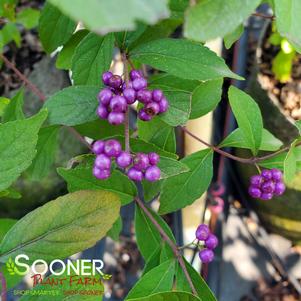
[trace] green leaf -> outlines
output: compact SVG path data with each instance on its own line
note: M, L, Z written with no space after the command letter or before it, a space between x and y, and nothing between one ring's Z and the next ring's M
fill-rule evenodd
M292 181L295 176L297 167L296 160L295 152L294 152L297 141L296 139L292 144L284 160L284 179L287 184L288 184Z
M0 246L0 262L4 262L9 258L25 252L30 258L31 262L43 255L43 259L47 261L60 258L65 258L71 255L93 246L98 241L105 235L119 216L120 203L118 196L112 193L100 191L80 191L60 197L33 211L28 214L12 227L5 237ZM31 230L28 232L29 226Z
M146 64L175 76L186 79L195 80L204 80L216 79L224 77L229 77L239 79L241 78L229 70L223 59L219 57L212 51L201 44L198 44L188 40L180 39L161 39L146 43L135 48L130 53L130 57L139 62Z
M113 240L117 241L119 240L119 236L122 229L122 220L120 216L115 222L112 227L108 232L107 235L113 239Z
M35 148L37 143L39 130L47 116L47 112L44 110L38 114L31 118L23 120L12 121L0 125L0 180L0 191L7 188L19 177L22 172L28 168L36 154Z
M0 192L0 197L5 197L13 199L20 199L22 196L19 192L10 187L10 188L4 190Z
M25 118L23 112L24 94L24 90L22 89L20 89L15 96L14 96L6 107L3 116L2 121L5 122L17 120L21 120Z
M0 31L0 49L5 45L11 42L12 41L14 41L18 47L20 47L21 41L21 36L16 24L14 23L8 22L10 23L5 24L3 28Z
M56 63L56 67L60 69L71 69L72 63L72 59L75 50L78 45L82 40L89 32L89 31L84 29L78 31L74 33L65 45L64 45L62 49L59 53L57 57Z
M223 37L232 32L253 12L260 3L260 0L209 0L205 1L202 1L188 9L186 13L186 21L184 27L184 35L186 38L203 42L214 39L218 37Z
M48 109L49 115L49 119L48 117L49 124L58 124L71 126L85 123L97 119L96 113L96 109L98 104L97 99L97 95L100 89L99 87L89 86L73 86L64 89L49 97L44 106Z
M76 27L76 23L60 12L55 6L51 5L48 0L45 5L42 11L39 23L39 29L38 27L41 42L46 52L50 53L55 50L60 46L66 43L72 35Z
M243 24L240 24L235 30L224 36L224 43L226 48L229 49L230 49L233 44L238 40L239 40L240 36L243 34L244 28Z
M222 89L223 79L215 80L204 82L199 84L199 86L195 88L192 95L191 110L190 119L198 118L206 114L215 109L217 105L221 99Z
M135 217L135 228L137 243L140 252L147 262L152 256L155 249L159 247L162 248L162 244L163 242L160 234L157 229L149 218L145 213L140 207L136 206ZM161 226L165 232L174 243L175 239L169 227L163 219L159 215L149 208L147 209Z
M92 173L92 164L88 164L85 166L80 165L73 169L59 168L58 173L64 178L68 185L69 192L74 192L74 191L87 189L94 190L104 190L113 192L119 195L122 205L130 203L137 194L137 190L135 186L127 177L117 170L113 171L111 176L109 179L101 181L95 178Z
M75 85L101 85L101 74L109 69L111 64L113 52L114 42L114 34L109 34L103 37L97 35L93 33L89 33L79 44L75 50L74 54L72 58L72 77Z
M292 70L294 61L296 57L296 52L293 50L292 52L286 53L283 50L279 51L275 58L273 58L272 63L272 70L277 80L278 79L281 83L285 83L288 82L291 78Z
M299 131L299 132L301 136L301 120L298 121L297 122L296 120L295 125Z
M144 122L138 119L138 136L142 139L156 145L162 149L172 153L176 153L176 141L175 132L173 127L161 121L159 117L154 117L150 122Z
M3 117L3 115L6 109L10 102L10 99L9 99L5 97L0 97L0 117Z
M145 264L142 275L144 275L151 270L156 267L160 265L160 264L161 246L162 245L158 246L149 258Z
M1 242L6 234L10 229L11 228L12 228L17 221L17 220L5 218L6 219L1 218L3 219L0 219L0 242Z
M247 142L246 142L242 131L239 128L235 130L228 136L227 136L219 146L220 147L229 147L244 148L249 149L250 147ZM267 130L263 128L262 135L262 139L261 144L259 150L268 151L276 151L284 144Z
M238 89L233 86L231 86L228 94L231 107L237 121L238 125L242 132L245 140L254 155L256 155L260 147L262 140L263 123L261 113L259 108L257 104L249 95Z
M158 20L169 17L168 0L154 0L150 1L146 0L115 0L109 1L89 0L88 2L84 2L81 0L73 0L71 6L69 0L48 0L54 5L60 9L64 14L77 21L82 21L87 28L97 33L104 34L111 32L126 30L131 30L135 29L137 19L148 24L155 24Z
M301 2L298 0L275 0L274 2L275 6L275 10L276 20L277 29L282 36L287 38L290 43L294 46L299 53L301 52L301 24L300 20L301 6Z
M58 134L60 127L58 126L51 126L45 127L40 129L37 145L37 154L32 163L30 167L27 171L31 176L32 179L38 181L44 178L49 172L51 167L54 163L55 159L56 151L58 147Z
M146 297L140 298L130 299L127 301L202 301L199 298L189 293L185 292L177 292L173 291L175 292L166 292L154 294ZM203 300L206 301L208 300Z
M143 189L145 202L146 201L147 202L151 201L160 194L164 180L160 180L155 182L151 182L144 180L142 182Z
M40 11L36 9L30 8L25 8L17 13L16 21L21 24L27 29L31 29L37 26L39 21L40 15Z
M186 165L181 162L171 158L160 156L160 160L158 164L159 169L160 167L161 173L161 178L159 179L164 179L175 176L180 174L185 173L189 171L189 169Z
M160 199L160 205L159 214L165 214L183 208L191 204L205 192L211 181L213 170L212 164L213 154L211 150L205 149L207 150L200 151L188 156L181 160L181 162L188 166L190 171L167 179L163 185L163 190Z
M144 275L136 284L131 290L128 294L125 300L130 300L136 298L141 298L155 293L160 292L168 291L172 289L173 281L175 270L175 263L174 258L173 260L167 261L156 267Z

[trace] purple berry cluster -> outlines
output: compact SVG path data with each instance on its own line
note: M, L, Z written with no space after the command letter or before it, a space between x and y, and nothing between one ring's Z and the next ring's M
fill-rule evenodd
M107 88L102 89L98 95L99 105L97 111L98 116L102 119L107 119L110 124L117 125L124 123L125 119L125 112L127 111L128 105L132 104L137 100L144 105L139 111L137 116L144 121L149 121L156 115L164 113L168 110L169 104L162 91L158 89L151 91L147 89L147 81L140 70L132 70L130 73L130 80L128 84L125 83L119 75L114 75L109 71L102 73L102 80L106 87Z
M199 225L196 231L196 237L199 241L203 241L204 243L205 248L203 249L199 252L199 256L200 260L204 263L208 263L214 260L214 254L213 250L217 247L218 243L218 238L213 234L211 232L208 226L204 224L200 224L202 225Z
M96 157L94 164L93 171L94 176L98 179L103 180L108 179L111 174L111 170L112 160L115 159L117 166L125 170L127 175L131 180L138 181L146 180L152 182L159 180L161 175L161 171L157 165L161 157L156 153L152 152L148 154L140 153L133 155L130 153L122 150L122 147L118 140L110 139L106 141L100 140L94 142L92 149Z
M263 169L260 175L255 175L250 178L250 183L249 192L250 196L254 198L258 198L262 200L268 200L272 199L274 195L279 196L284 193L286 188L283 182L283 176L281 171L277 169L270 169L272 170Z

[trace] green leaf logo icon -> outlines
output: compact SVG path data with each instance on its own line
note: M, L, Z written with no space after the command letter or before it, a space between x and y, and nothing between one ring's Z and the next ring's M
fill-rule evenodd
M10 259L6 262L6 266L8 273L9 271L9 274L13 276L16 275L23 275L17 268L15 265L14 260L13 262L12 258L8 258Z

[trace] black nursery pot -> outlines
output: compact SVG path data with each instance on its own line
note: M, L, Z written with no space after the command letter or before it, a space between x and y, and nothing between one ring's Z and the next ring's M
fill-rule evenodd
M287 189L284 195L280 197L276 197L269 201L264 201L250 198L250 201L269 230L275 233L281 234L291 240L296 244L301 244L301 171L295 177L293 181L287 185ZM263 54L263 44L269 33L269 23L266 23L261 35L256 52L256 57L250 78L247 91L257 102L261 110L264 122L264 127L272 133L285 144L288 144L298 136L298 132L296 128L293 124L294 120L290 117L286 116L277 96L272 93L265 88L265 82L264 77L260 70L260 65ZM256 174L256 169L252 166L243 166L239 164L238 169L244 184L247 190L250 176ZM243 150L238 153L243 154Z

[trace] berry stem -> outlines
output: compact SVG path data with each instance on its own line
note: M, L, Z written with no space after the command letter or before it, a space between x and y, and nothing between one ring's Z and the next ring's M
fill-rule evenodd
M128 107L125 114L125 150L128 152L130 152L130 144L129 121L129 107ZM128 62L127 57L125 53L122 53L122 58L124 66L124 76L126 85L128 86L129 82L129 77Z
M196 296L198 295L194 285L186 267L185 263L177 245L173 242L165 232L158 222L155 219L146 207L140 198L136 197L135 201L140 208L141 208L151 221L153 224L157 229L161 235L163 239L163 240L167 242L171 248L174 254L182 269L187 280L194 295Z
M7 301L7 285L6 280L2 272L0 272L0 276L1 290L1 300L3 301Z

